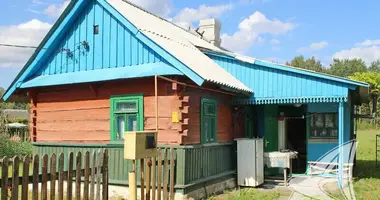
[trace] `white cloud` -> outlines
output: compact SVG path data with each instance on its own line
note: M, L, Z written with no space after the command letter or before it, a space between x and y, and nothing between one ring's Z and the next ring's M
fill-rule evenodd
M309 46L305 47L301 47L297 49L297 52L304 53L302 52L307 52L320 50L326 47L327 45L328 47L328 42L324 41L320 41L322 42L315 42L310 44Z
M38 0L32 0L32 4L35 5L44 5L47 3L42 2L44 1Z
M278 51L282 49L278 46L273 46L272 49L274 51Z
M43 11L45 15L47 15L54 18L58 18L63 12L68 5L69 5L70 1L71 0L66 0L61 4L52 4L50 5Z
M49 29L51 28L51 24L45 23L35 19L22 24L10 26L4 26L0 27L0 43L7 44L19 45L32 46L37 46L46 34ZM9 47L0 47L0 67L22 67L33 53L34 49L21 48Z
M186 24L191 26L192 22L198 21L202 19L211 18L216 18L220 17L223 13L233 8L233 4L227 4L223 5L210 6L206 5L200 5L197 9L189 8L185 8L180 11L172 20L174 23L182 24Z
M276 39L273 39L269 42L272 44L280 44L280 41Z
M380 46L371 46L367 47L358 47L347 49L337 52L333 55L333 58L344 59L351 59L358 58L362 59L368 64L372 62L380 59Z
M221 35L222 41L222 46L223 46L231 50L243 53L250 49L254 44L258 42L259 35L267 34L276 35L285 34L290 31L294 29L297 25L293 23L289 22L284 22L277 19L268 19L265 15L258 11L256 11L250 16L241 21L236 32L231 35L225 33Z
M139 6L152 13L162 17L167 17L172 11L172 5L171 0L127 0Z
M358 43L356 43L356 46L369 46L376 45L380 45L380 39L376 39L378 40L366 40L362 42Z

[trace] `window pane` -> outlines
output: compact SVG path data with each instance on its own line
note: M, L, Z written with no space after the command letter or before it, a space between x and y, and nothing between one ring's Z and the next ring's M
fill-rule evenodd
M209 128L210 126L210 142L211 142L215 141L215 137L216 135L215 130L216 132L215 127L215 118L213 117L211 117L209 121L210 121Z
M338 131L335 129L334 129L330 131L330 136L333 137L337 137L338 135Z
M325 117L325 127L328 128L333 128L335 126L334 123L334 114L326 114Z
M137 116L135 115L129 115L127 116L128 120L128 126L127 131L137 131L138 129L137 120Z
M117 102L116 105L116 112L137 112L137 102L135 101L130 101L128 102Z
M310 124L311 128L313 128L315 123L314 120L315 122L315 115L311 115L310 120Z
M323 128L324 127L323 114L318 114L316 115L315 116L315 126L319 128Z
M206 142L210 141L209 140L209 132L210 134L209 128L210 124L209 123L209 119L208 117L204 117L204 123L203 121L204 125L203 130L205 141Z
M122 139L124 138L125 126L125 117L123 115L119 115L116 117L117 129L117 139Z

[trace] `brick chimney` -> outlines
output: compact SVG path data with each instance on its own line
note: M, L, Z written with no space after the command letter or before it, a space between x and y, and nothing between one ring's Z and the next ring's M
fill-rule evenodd
M198 33L202 34L203 32L203 38L218 47L220 47L221 43L220 32L221 28L221 24L220 23L217 19L212 18L210 19L206 19L200 20Z

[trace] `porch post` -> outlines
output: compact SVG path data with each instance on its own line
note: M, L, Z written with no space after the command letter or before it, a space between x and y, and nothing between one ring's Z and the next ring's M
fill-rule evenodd
M343 160L344 156L343 153L344 133L344 102L339 102L338 121L338 136L339 154L339 161L338 159L339 164L338 169L339 167L338 176L338 185L341 189L342 188L343 170Z

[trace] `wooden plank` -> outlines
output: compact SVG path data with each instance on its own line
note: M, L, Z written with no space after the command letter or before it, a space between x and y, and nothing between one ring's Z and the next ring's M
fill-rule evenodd
M13 172L12 177L12 186L11 199L14 200L18 200L19 176L19 169L20 161L18 156L14 156L13 159L13 163L12 168Z
M58 179L58 200L63 200L63 191L64 175L64 155L62 152L59 156L58 171L59 171L58 176L59 174Z
M151 178L151 173L152 167L151 169L152 164L151 162L151 158L148 158L146 164L147 165L146 172L146 200L150 200L150 194Z
M32 198L33 200L37 200L39 195L38 187L39 179L39 157L40 156L36 155L33 158L33 181Z
M85 168L84 179L84 186L83 199L85 200L89 200L89 184L90 168L90 153L88 150L85 154L85 163L84 170Z
M29 168L31 160L30 156L25 156L23 160L24 160L23 166L23 170L22 187L22 191L21 196L22 200L28 200L28 195L29 189L28 191L29 173Z
M55 193L56 189L57 171L57 161L56 154L53 153L50 158L50 199L52 200L56 198Z
M96 167L96 152L95 150L92 154L92 159L93 157L92 163L91 174L91 178L90 195L90 200L94 200L95 198L95 183Z
M8 199L8 168L9 164L8 161L8 157L4 157L2 160L2 164L1 166L2 170L1 181L1 199L6 200Z
M168 189L167 191L168 185L168 179L167 175L168 169L168 157L167 159L168 154L168 150L169 149L165 148L164 153L164 159L163 176L163 199L166 200L168 199Z
M161 189L162 167L162 150L158 149L157 152L158 152L158 156L157 161L158 159L158 167L157 184L157 200L161 200Z
M67 199L72 199L73 194L72 193L73 188L72 187L73 170L73 161L74 163L73 159L74 155L73 152L70 152L69 154L68 167L67 184L67 191L66 195Z
M170 152L170 158L171 156L170 163L170 200L174 200L174 177L175 163L174 158L175 152L173 147L171 147Z
M101 198L101 179L102 177L101 170L103 162L103 154L99 149L98 154L98 158L96 166L96 193L95 197L96 195L96 200L100 200Z
M78 152L76 158L76 163L75 182L75 199L79 199L78 200L81 198L81 173L82 165L81 160L82 162L82 156L81 152Z
M152 172L152 199L155 200L156 198L156 157L153 157L152 160L152 168L151 166Z
M48 155L46 154L44 154L42 158L42 175L41 192L41 196L42 200L47 200L47 190L48 174Z
M145 194L144 189L145 191L144 180L145 182L144 177L144 168L145 164L144 163L144 159L140 159L140 193L141 191L140 196L141 194L140 199L143 200L145 199Z
M102 171L103 176L102 180L103 200L108 200L108 151L109 150L105 149L103 154L103 173Z

